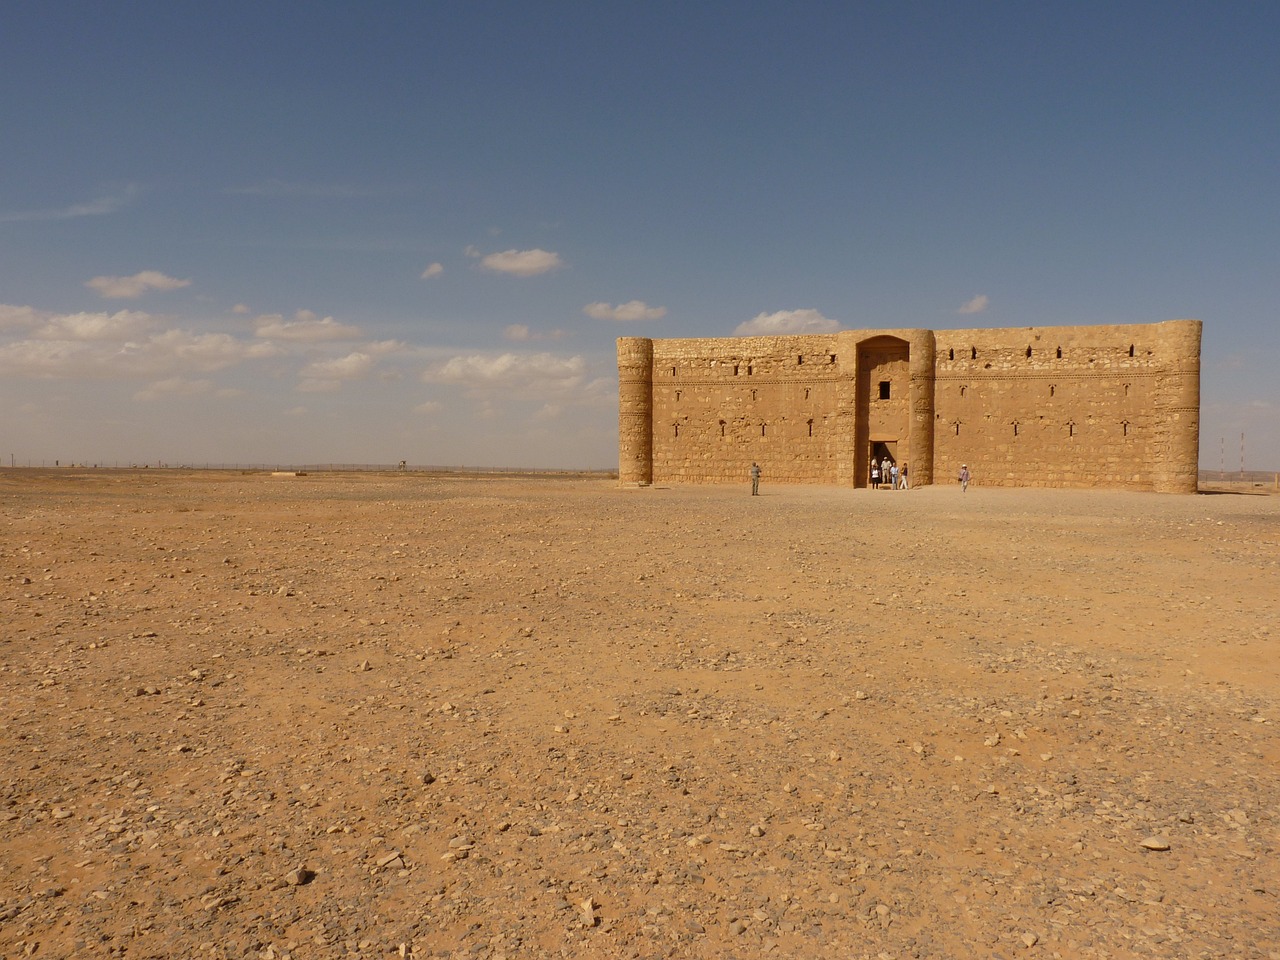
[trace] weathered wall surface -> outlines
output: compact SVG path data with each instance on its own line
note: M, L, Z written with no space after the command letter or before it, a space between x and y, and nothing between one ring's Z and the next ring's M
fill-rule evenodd
M1019 486L1103 486L1175 492L1195 491L1198 453L1200 321L1191 320L1139 325L954 330L843 331L828 335L619 341L621 482L741 482L755 460L773 482L866 484L872 450L890 450L898 463L910 463L912 483L949 482L966 462L978 484Z

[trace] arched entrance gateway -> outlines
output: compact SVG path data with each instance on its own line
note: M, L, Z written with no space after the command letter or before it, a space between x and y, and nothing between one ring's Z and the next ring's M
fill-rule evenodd
M853 383L853 483L857 486L869 485L871 460L907 468L913 484L926 484L932 481L934 345L931 331L906 330L860 338L854 346L856 361Z
M858 343L855 389L855 449L858 453L856 485L864 486L868 483L870 462L895 464L899 469L910 461L911 449L910 437L909 372L910 346L907 341L891 336L879 336Z

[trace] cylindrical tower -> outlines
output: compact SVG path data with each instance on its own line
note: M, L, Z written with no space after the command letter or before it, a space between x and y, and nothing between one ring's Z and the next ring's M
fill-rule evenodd
M1153 485L1156 492L1179 493L1195 493L1198 489L1199 420L1200 408L1200 358L1202 322L1198 320L1176 320L1159 323L1161 350L1167 353L1158 382L1156 405L1163 437L1159 445L1160 457L1153 471Z
M932 485L934 469L935 379L936 340L933 331L925 328L906 331L909 348L909 364L910 444L911 456L910 471L912 484L916 486Z
M652 483L652 378L653 344L650 338L618 338L617 343L619 386L619 483L629 485L647 485Z

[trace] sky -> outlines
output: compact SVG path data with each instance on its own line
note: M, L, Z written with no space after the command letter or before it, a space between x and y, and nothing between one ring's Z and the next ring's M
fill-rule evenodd
M616 337L706 337L884 327L969 328L1202 320L1201 466L1248 467L1280 470L1280 56L1280 4L1236 2L645 2L399 2L294 4L13 0L0 13L0 451L4 463L351 464L617 468Z

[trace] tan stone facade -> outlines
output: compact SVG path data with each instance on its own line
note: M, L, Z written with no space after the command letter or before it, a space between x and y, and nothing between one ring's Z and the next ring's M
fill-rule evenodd
M980 485L1057 487L1106 486L1165 492L1195 492L1198 479L1200 320L1175 320L1155 324L955 330L852 330L820 335L686 339L621 338L618 342L620 392L619 477L624 484L745 482L751 462L760 463L767 482L867 485L872 455L908 465L912 486L953 481L962 463Z

